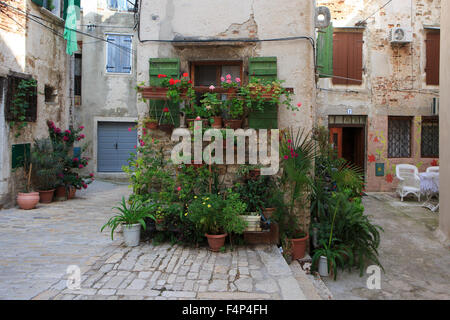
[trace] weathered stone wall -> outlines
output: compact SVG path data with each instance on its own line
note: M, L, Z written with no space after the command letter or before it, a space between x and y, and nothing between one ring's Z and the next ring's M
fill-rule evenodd
M426 27L430 26L439 27L440 19L440 0L415 0L393 1L380 10L387 1L379 0L357 0L335 1L317 0L317 5L330 7L334 28L355 27L356 23L365 19L376 12L373 16L367 19L363 33L363 81L361 85L333 85L330 79L320 79L317 94L317 104L318 124L328 126L328 115L346 115L348 109L352 109L353 115L367 115L366 142L367 147L365 152L367 191L392 191L395 187L395 163L409 163L417 165L420 171L424 171L434 159L420 157L420 126L421 116L431 115L432 97L439 97L439 86L426 86L425 77L426 55ZM389 115L414 117L411 158L405 159L388 159L387 154L387 143L382 140L387 138L387 120ZM388 40L389 30L394 27L411 27L413 31L413 43L402 46L391 46ZM385 163L385 177L375 177L375 163Z
M46 121L50 119L54 121L56 125L65 128L69 126L71 100L69 91L70 83L70 57L65 53L66 41L48 29L26 18L24 14L10 8L2 7L5 14L0 14L0 76L5 78L12 72L16 72L31 75L37 82L38 87L37 108L37 121L28 123L26 128L22 129L19 137L15 137L16 130L10 130L9 123L4 120L4 100L1 104L0 138L1 142L0 185L0 206L13 204L13 200L18 189L15 185L20 185L21 171L11 173L11 145L19 143L32 143L34 138L42 138L48 136ZM63 34L64 21L48 11L36 5L29 0L5 1L10 5L46 20L37 20L54 30L59 34ZM46 85L52 86L56 91L55 102L45 102L44 89Z

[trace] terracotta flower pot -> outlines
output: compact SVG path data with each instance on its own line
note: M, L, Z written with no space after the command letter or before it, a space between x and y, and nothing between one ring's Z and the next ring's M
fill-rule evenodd
M67 195L67 199L71 199L75 197L76 191L77 189L73 186L69 186L69 189Z
M197 121L195 120L197 119L186 119L186 123L188 128L193 127L194 125L194 121ZM202 121L202 126L204 127L208 127L209 125L209 120L207 119L199 119L201 120L197 120L198 121Z
M223 247L225 243L225 239L227 235L226 233L224 234L217 235L213 235L205 234L205 235L207 238L209 246L211 251L216 252L217 252Z
M67 194L66 187L64 186L58 186L55 191L55 196L54 194L55 200L56 201L63 201L67 200Z
M158 123L156 122L146 122L145 125L146 128L150 130L154 130L158 128Z
M218 129L222 128L222 117L218 116L214 116L213 119L212 128L220 128Z
M29 193L18 193L17 198L17 203L21 209L27 210L34 209L36 205L39 201L40 199L39 192L31 192Z
M309 235L307 235L303 238L294 239L290 239L292 246L292 258L293 260L300 259L304 258L306 251L307 244L309 237Z
M159 129L164 132L170 135L172 132L174 128L174 125L172 124L159 124Z
M269 219L276 210L276 208L263 208L263 214L266 220Z
M243 120L241 119L227 119L225 120L224 121L224 127L232 129L238 129L242 127L242 124Z
M51 189L53 190L39 191L40 201L42 203L50 203L52 202L55 190L56 189Z

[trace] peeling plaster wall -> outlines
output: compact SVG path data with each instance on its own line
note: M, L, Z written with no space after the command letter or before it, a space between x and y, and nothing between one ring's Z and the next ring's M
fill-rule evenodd
M395 163L411 163L419 167L419 171L425 171L426 167L430 166L433 159L420 157L420 128L421 116L431 116L432 97L439 97L439 86L427 86L425 80L426 53L425 48L426 33L424 26L440 26L440 0L409 0L393 1L378 12L376 11L388 1L382 0L343 0L335 1L317 0L317 5L330 7L334 28L354 27L356 23L376 13L366 20L366 26L363 32L363 85L333 85L330 79L320 79L317 94L317 111L318 123L328 126L328 115L346 115L348 109L352 109L353 115L367 115L368 120L366 146L366 178L368 191L391 191L396 187L395 174ZM387 145L382 143L383 138L387 138L387 119L388 115L407 116L414 116L411 158L405 159L387 159ZM403 46L391 46L388 40L389 29L396 27L413 27L413 43ZM375 177L375 162L381 162L385 164L385 177ZM375 156L374 162L367 161L370 157Z
M137 38L133 29L134 25L134 13L109 10L107 6L107 1L83 1L82 5L83 9L79 30L101 39L106 39L106 34L110 33L132 35L133 51L131 74L114 74L106 72L107 42L87 36L82 36L78 40L83 42L82 47L82 82L81 105L75 107L76 124L85 126L84 133L87 137L83 142L88 144L87 150L83 155L92 159L84 172L96 172L97 164L97 125L99 121L132 121L137 118L136 101L137 97L135 88L136 84L136 57L135 53ZM89 24L97 25L92 31L85 26Z
M22 26L2 14L0 21L0 77L5 77L12 72L17 72L31 75L37 81L38 87L37 110L37 120L28 124L19 137L15 137L15 130L9 130L9 124L4 119L4 100L1 104L0 137L1 150L0 179L0 207L13 205L16 194L21 185L22 169L11 173L11 145L19 143L32 143L34 138L43 138L48 136L46 121L51 118L58 126L66 128L69 124L69 115L70 103L69 92L70 58L65 52L66 42L49 30L27 19L22 15L8 8L7 13ZM11 0L6 2L12 6L16 7L55 23L47 25L57 29L59 33L63 33L63 21L50 13L43 10L29 0ZM49 85L55 88L58 93L55 102L45 103L44 90L45 85Z
M141 39L165 39L170 40L184 38L195 39L218 38L255 38L262 39L297 36L314 36L314 1L304 0L289 1L249 0L232 0L224 1L198 0L194 1L184 0L144 1L141 4ZM311 128L314 121L315 98L313 49L308 40L277 42L263 42L255 44L221 45L175 46L169 43L146 42L138 45L137 57L137 82L149 83L148 58L181 57L181 72L188 71L189 60L242 60L244 64L244 75L248 68L248 58L258 56L278 56L278 77L285 81L286 87L293 87L295 91L294 103L303 102L302 110L298 112L289 111L284 108L279 108L279 128L290 126ZM148 113L148 106L138 101L138 110L141 117ZM247 79L246 74L243 80Z

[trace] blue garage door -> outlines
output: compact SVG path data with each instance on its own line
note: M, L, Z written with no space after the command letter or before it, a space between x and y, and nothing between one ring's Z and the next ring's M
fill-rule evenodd
M122 172L122 165L127 165L130 154L136 152L134 147L137 143L137 131L134 129L135 123L121 122L98 122L98 150L97 154L98 170L100 172ZM133 128L130 132L129 128Z

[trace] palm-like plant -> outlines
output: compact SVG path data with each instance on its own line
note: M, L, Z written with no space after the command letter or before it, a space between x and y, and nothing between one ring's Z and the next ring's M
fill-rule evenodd
M139 223L145 230L146 228L145 218L150 218L155 220L155 217L150 213L156 206L156 204L147 202L143 202L137 199L138 200L131 201L128 206L123 196L119 207L113 207L113 209L116 209L120 212L114 216L110 218L106 224L101 227L101 232L107 227L111 227L111 238L113 241L113 234L115 230L118 226L122 224L126 226Z
M282 182L288 187L289 195L288 211L292 222L292 219L295 215L295 206L304 206L307 199L307 194L309 193L311 184L311 179L310 175L313 169L314 158L316 153L316 146L309 133L305 133L305 130L299 130L295 131L292 127L286 132L284 133L280 147L283 159L283 171ZM306 227L304 224L302 232L307 233ZM300 230L294 230L295 232Z

